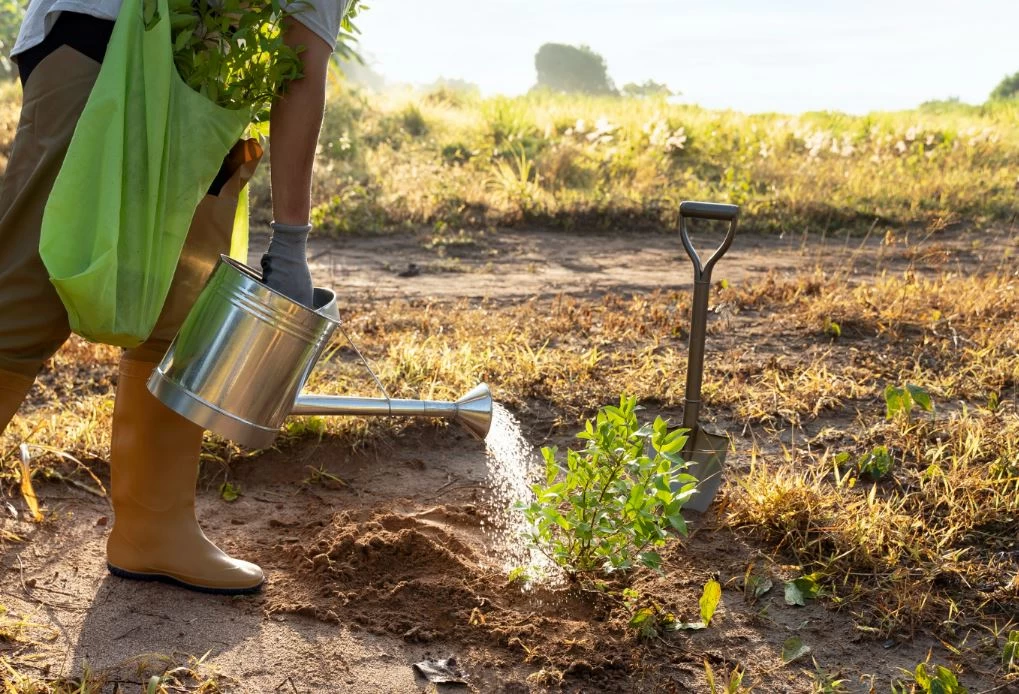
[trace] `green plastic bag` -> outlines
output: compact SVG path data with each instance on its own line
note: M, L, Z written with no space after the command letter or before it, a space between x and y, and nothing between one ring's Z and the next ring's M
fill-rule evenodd
M66 308L72 330L89 340L130 348L143 342L154 328L168 291L195 209L213 181L224 158L250 121L250 112L226 110L186 86L174 68L167 0L124 0L101 71L78 124L44 212L39 254Z

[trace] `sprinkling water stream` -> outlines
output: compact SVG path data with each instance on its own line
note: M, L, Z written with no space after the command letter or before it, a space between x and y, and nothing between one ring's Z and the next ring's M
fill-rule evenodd
M538 449L526 439L515 416L500 404L494 403L491 427L486 440L489 492L491 505L502 527L494 531L498 537L495 545L507 570L519 567L531 567L546 575L552 573L547 558L529 546L525 539L528 525L522 513L512 508L518 502L529 502L534 498L529 486L540 477L544 464Z

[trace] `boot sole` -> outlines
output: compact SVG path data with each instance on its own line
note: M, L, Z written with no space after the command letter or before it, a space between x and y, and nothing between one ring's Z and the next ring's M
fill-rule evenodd
M108 569L112 575L122 578L141 581L159 582L202 593L217 595L245 595L257 593L264 587L264 581L252 587L238 588L221 588L202 586L185 582L165 574L129 572L107 563Z

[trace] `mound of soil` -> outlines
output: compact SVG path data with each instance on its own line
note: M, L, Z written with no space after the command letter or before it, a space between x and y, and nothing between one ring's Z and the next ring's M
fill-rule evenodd
M455 644L471 671L479 665L500 667L525 660L540 678L558 679L564 674L584 674L585 684L619 685L628 677L626 660L634 645L612 617L612 603L601 594L539 588L526 590L506 580L506 572L473 548L482 546L481 513L471 504L405 512L369 510L337 512L327 524L314 523L298 530L298 541L275 546L273 554L288 567L286 585L277 585L268 606L269 611L297 613L340 624L356 625L373 633L399 636L408 642L435 644L437 650Z

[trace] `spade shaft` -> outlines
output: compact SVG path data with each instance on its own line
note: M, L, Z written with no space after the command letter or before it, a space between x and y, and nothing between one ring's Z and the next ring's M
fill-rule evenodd
M707 509L720 487L722 467L728 442L727 437L705 431L699 422L711 275L714 266L730 247L735 237L739 208L735 205L688 201L683 201L680 207L680 234L683 245L693 264L694 272L694 291L691 312L691 326L688 350L688 363L683 422L683 427L688 430L688 439L683 451L683 458L690 463L688 472L698 479L698 490L686 503L686 508L702 512ZM706 262L702 261L689 236L687 218L694 218L729 222L727 234L720 245Z

